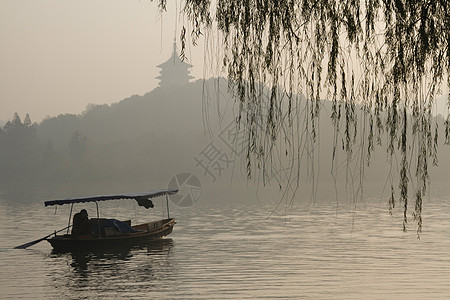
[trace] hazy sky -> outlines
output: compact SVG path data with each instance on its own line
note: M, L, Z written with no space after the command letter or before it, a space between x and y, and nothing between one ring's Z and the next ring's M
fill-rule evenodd
M89 103L99 104L117 102L129 96L136 94L142 95L156 87L158 82L155 78L159 73L157 65L167 60L171 55L176 26L176 37L179 38L182 21L175 18L176 7L173 0L161 19L156 3L145 0L80 0L72 1L50 0L0 0L0 120L10 120L16 111L23 118L29 112L33 122L38 122L47 115L54 116L61 113L81 113ZM203 75L203 49L201 45L195 48L191 47L187 54L189 63L193 64L192 75L199 78Z
M142 95L156 87L159 70L156 66L170 58L175 33L178 40L183 21L176 17L176 4L180 5L179 1L168 1L168 12L160 16L156 3L145 0L0 0L0 121L10 120L16 111L23 119L26 113L30 113L32 121L38 122L46 116L54 116L61 113L81 113L89 103L99 104L116 102L135 94ZM201 44L196 47L189 45L187 54L188 62L194 65L191 71L196 78L202 78L204 50ZM210 54L217 51L205 51ZM444 101L439 105L442 109Z

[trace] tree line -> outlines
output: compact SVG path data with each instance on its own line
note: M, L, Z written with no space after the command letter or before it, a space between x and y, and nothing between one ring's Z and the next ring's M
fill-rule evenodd
M26 114L23 121L17 112L0 130L0 180L98 180L125 179L129 180L140 179L170 178L177 169L181 170L187 161L191 162L199 140L207 140L203 126L201 107L201 91L202 83L198 82L182 88L156 89L142 96L135 95L113 104L90 105L81 114L63 114L45 119L38 123L31 121L30 115Z

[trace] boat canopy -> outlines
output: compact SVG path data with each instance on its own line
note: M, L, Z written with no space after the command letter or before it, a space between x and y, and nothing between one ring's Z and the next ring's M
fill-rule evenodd
M153 208L154 206L150 198L166 195L171 195L177 193L179 189L164 189L162 190L157 190L141 193L122 194L108 195L102 195L85 197L75 198L71 198L60 200L53 200L44 202L45 206L60 205L78 203L82 203L104 201L110 200L127 199L134 199L139 203L137 204L146 208Z

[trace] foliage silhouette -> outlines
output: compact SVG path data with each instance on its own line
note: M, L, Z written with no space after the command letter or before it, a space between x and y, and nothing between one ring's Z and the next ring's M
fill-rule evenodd
M415 206L412 215L420 232L422 225L422 200L429 183L429 164L437 164L438 126L432 117L433 103L445 81L449 86L450 54L450 2L445 0L366 0L362 1L310 0L269 1L247 0L220 0L213 2L206 0L185 0L183 12L189 22L181 30L182 58L186 44L186 27L192 28L191 34L194 45L201 35L217 36L223 69L228 73L229 86L239 107L238 122L247 130L248 142L246 152L248 177L258 168L264 182L275 177L293 196L297 190L302 156L307 158L307 168L314 170L314 153L317 149L318 119L322 108L320 99L325 97L333 102L330 114L334 128L333 175L339 167L335 158L341 148L346 156L346 174L349 181L363 181L365 167L370 163L375 146L380 145L386 149L391 168L389 175L392 194L389 202L391 209L397 204L395 192L394 173L398 174L398 190L404 213L403 227L405 231L408 220L408 195L414 194ZM449 141L450 119L448 115L444 125L445 141ZM305 106L299 103L299 93L308 97ZM160 9L166 9L166 0L158 0ZM266 87L269 91L267 96L263 91Z

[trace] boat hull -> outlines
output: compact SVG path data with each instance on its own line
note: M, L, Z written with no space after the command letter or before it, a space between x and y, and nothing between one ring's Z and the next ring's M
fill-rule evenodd
M65 235L57 235L47 240L55 250L60 251L85 250L104 248L117 248L137 245L161 239L171 233L175 224L175 220L172 218L138 225L131 227L139 231L134 233L120 234L105 236L74 236L69 234Z

